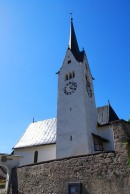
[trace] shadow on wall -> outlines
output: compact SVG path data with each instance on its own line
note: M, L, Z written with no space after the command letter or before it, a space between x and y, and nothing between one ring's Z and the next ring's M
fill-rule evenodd
M16 169L12 169L13 171L13 177L11 174L11 181L9 186L9 190L8 194L20 194L18 193L22 194L22 192L19 192L18 189L18 184L17 171Z
M82 194L89 194L89 193L83 185L82 186Z

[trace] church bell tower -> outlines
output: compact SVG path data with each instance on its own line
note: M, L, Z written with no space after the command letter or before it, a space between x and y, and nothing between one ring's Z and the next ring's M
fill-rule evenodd
M89 154L94 153L94 147L92 133L96 133L97 118L96 111L94 92L93 84L93 80L86 55L84 50L80 52L73 24L73 20L71 17L70 32L69 45L61 68L58 73L58 91L57 114L57 129L56 152L56 159L61 158L79 155L85 154Z

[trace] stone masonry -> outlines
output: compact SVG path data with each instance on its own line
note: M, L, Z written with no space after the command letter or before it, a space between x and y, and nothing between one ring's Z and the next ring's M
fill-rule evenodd
M112 123L115 142L115 150L110 152L104 152L92 155L86 155L56 160L21 167L13 170L12 175L12 179L10 189L10 194L56 194L68 194L68 183L82 183L82 194L130 194L130 167L128 164L128 155L130 151L130 147L129 143L130 139L129 137L130 133L130 123L120 120Z

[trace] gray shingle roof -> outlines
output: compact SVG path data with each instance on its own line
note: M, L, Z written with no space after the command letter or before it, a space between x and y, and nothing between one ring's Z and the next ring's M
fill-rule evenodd
M99 125L103 125L107 124L112 121L119 120L118 116L117 115L109 103L108 105L100 107L97 108L97 112L98 118L97 117L98 123Z
M56 119L54 118L46 120L45 120L32 123L29 125L24 134L20 140L15 146L14 149L16 148L20 148L34 146L46 144L51 144L56 142Z

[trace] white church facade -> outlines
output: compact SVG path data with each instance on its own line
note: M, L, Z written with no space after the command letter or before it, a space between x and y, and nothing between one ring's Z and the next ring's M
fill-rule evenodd
M70 30L69 45L67 49L63 63L58 73L58 89L57 118L54 118L36 122L30 124L21 138L18 143L14 146L13 150L13 154L21 156L19 166L51 160L87 154L92 154L105 151L110 151L114 150L114 143L113 130L111 122L119 119L118 117L112 108L108 101L108 105L96 108L92 74L89 66L86 54L84 50L80 51L74 29L72 17L71 19Z

